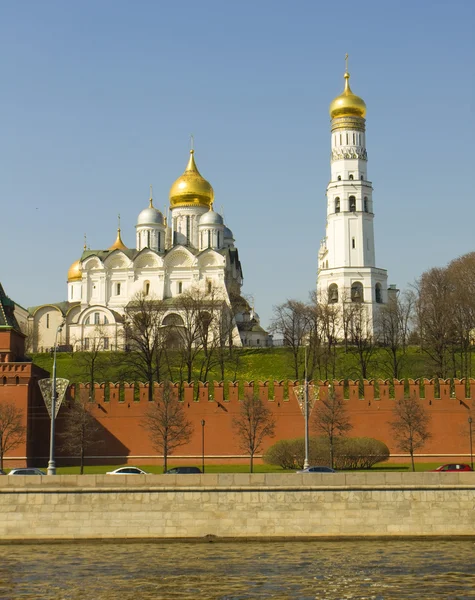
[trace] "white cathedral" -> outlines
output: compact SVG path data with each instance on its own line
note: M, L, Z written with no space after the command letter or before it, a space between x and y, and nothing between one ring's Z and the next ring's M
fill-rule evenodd
M372 183L368 180L365 125L366 107L364 100L352 92L349 82L350 77L347 67L344 75L345 85L343 93L335 98L330 105L331 129L331 179L327 187L327 211L326 234L321 243L318 258L317 290L321 301L342 306L349 303L361 303L366 313L366 326L371 332L375 330L378 309L397 293L396 286L387 286L387 270L376 267L373 221L374 217L372 191Z
M29 345L32 352L50 350L55 345L75 350L87 350L100 347L104 350L123 349L127 343L124 337L124 318L127 306L138 297L162 300L166 300L169 307L163 319L163 325L183 321L172 300L192 289L198 289L204 299L208 293L218 297L230 310L232 343L237 346L267 346L273 338L260 326L258 314L241 295L243 275L232 231L224 224L223 217L213 210L214 192L209 182L202 177L196 165L192 149L185 173L172 184L169 197L170 205L169 222L153 204L153 197L149 201L149 206L139 213L136 226L136 248L128 249L123 242L119 225L116 241L106 250L90 250L85 247L81 257L73 263L68 272L67 285L67 301L30 308L28 321Z

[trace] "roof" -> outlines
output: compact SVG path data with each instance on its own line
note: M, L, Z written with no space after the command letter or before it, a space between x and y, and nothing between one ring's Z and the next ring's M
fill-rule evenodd
M18 323L14 314L15 304L5 293L3 287L0 282L0 328L12 328L18 331L21 331Z
M28 312L30 315L34 315L38 309L49 306L58 309L64 317L68 313L70 309L81 304L79 301L73 302L63 301L56 303L46 303L42 305L32 306L34 307L28 307Z

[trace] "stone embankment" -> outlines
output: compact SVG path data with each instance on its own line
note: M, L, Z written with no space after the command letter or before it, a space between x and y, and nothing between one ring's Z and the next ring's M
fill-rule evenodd
M120 539L231 539L376 537L381 536L475 536L475 473L367 473L325 474L226 474L117 476L99 475L40 477L0 477L0 540L4 542L23 540Z

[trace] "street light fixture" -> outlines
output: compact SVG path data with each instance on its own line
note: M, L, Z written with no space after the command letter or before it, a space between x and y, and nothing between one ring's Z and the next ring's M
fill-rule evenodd
M472 436L472 418L471 415L468 419L469 427L470 449L470 457L471 467L473 471L473 455Z
M201 420L202 432L202 471L204 474L205 470L205 420L203 419Z
M304 357L304 382L303 386L299 386L293 389L295 394L304 418L305 426L305 449L304 468L309 468L309 413L314 403L314 398L310 399L309 396L308 375L307 370L307 346L304 347L305 352Z

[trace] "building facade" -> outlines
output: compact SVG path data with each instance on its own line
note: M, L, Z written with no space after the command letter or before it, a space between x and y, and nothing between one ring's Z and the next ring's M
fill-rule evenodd
M175 181L170 190L168 219L154 206L151 193L148 206L140 212L135 226L136 248L127 248L122 240L119 226L115 242L106 250L92 250L85 247L81 257L72 264L68 272L67 301L30 308L29 324L30 347L33 352L52 348L55 344L76 350L88 350L101 344L103 350L113 350L125 348L127 341L124 336L124 319L128 306L138 298L166 301L167 309L163 324L172 323L186 326L179 308L179 298L195 292L205 299L218 300L228 313L230 341L236 346L247 345L267 346L271 339L265 330L260 327L257 315L253 312L241 293L243 273L232 231L226 226L222 216L213 210L214 194L212 186L199 173L192 150L184 173ZM58 329L64 321L64 326L58 333Z
M353 93L349 83L350 75L346 69L344 76L345 84L343 93L335 98L330 105L331 129L331 177L326 191L327 205L326 234L321 244L318 256L318 267L317 290L322 301L338 305L342 308L356 302L364 312L367 329L374 330L379 306L387 304L393 285L388 291L387 270L377 267L374 234L374 218L373 189L368 173L368 159L366 145L366 105L363 99Z

